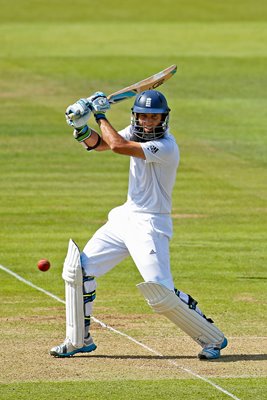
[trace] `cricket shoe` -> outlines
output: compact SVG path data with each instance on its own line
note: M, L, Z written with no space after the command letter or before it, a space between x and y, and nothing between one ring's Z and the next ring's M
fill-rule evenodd
M220 350L224 349L227 346L228 342L226 338L224 338L223 342L218 346L211 345L204 347L200 353L198 354L198 358L202 360L207 360L218 359L220 356Z
M53 347L50 351L50 355L54 356L55 357L68 357L72 356L77 353L88 353L94 351L97 347L94 343L92 338L90 335L89 337L84 339L84 346L79 348L72 345L72 344L68 338L64 341L61 345Z

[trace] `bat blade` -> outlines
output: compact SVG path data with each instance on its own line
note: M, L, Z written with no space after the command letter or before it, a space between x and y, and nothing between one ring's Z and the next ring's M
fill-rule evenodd
M130 98L136 96L136 94L140 93L145 90L155 89L169 79L176 73L177 69L177 65L173 65L141 81L127 87L116 92L111 94L107 97L110 104L115 104L119 102Z

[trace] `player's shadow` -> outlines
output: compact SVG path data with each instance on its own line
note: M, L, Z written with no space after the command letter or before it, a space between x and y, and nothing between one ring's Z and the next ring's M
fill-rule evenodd
M106 359L127 360L127 359L134 360L169 360L176 361L174 360L193 359L198 359L194 354L194 356L184 355L164 356L150 355L145 356L141 355L118 355L92 354L82 355L82 354L77 357L73 357L75 358L86 357L102 359ZM222 355L219 359L213 360L204 360L202 361L215 362L223 362L228 363L242 361L267 361L267 354L235 354L233 355Z
M213 360L215 361L220 362L224 362L231 363L229 362L248 361L266 361L267 359L267 354L235 354L233 355L223 355L217 360Z
M197 357L195 356L160 356L154 355L156 356L150 355L145 356L141 355L111 355L99 354L101 355L94 354L90 355L86 354L88 355L79 355L79 357L102 358L100 359L114 359L121 360L119 359L126 360L128 359L133 360L170 360L189 359L194 359Z

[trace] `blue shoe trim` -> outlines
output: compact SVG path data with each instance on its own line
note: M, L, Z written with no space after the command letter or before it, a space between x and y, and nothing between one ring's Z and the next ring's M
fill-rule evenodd
M209 354L208 358L205 354L201 354L201 353L197 356L201 359L205 359L207 360L218 359L220 356L220 350L225 348L228 344L227 338L224 338L224 339L220 346L212 348L204 348L203 350L208 356Z
M210 357L206 359L218 359L220 356L220 350L216 349L218 350L214 349L208 349L204 351L209 354L210 354Z
M87 346L85 346L81 348L79 348L67 353L58 355L58 357L69 357L77 353L85 353L94 351L97 347L94 343Z
M224 349L228 344L228 341L226 337L225 337L220 347L220 349Z

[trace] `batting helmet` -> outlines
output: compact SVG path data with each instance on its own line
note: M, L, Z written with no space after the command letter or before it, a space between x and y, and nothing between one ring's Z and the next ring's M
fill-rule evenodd
M143 141L147 141L157 139L163 136L168 128L169 116L170 109L168 106L167 101L163 94L155 90L148 90L139 94L136 99L132 108L132 117L131 121L132 129L133 134ZM153 129L153 131L148 133L144 132L144 127L140 125L138 118L139 114L162 114L162 119L160 124Z

